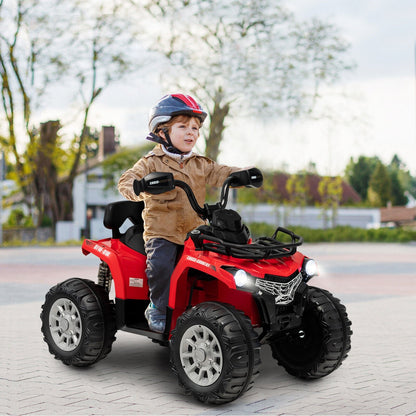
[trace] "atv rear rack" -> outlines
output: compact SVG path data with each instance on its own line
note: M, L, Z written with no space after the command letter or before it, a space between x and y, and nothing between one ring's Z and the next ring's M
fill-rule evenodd
M214 236L202 232L198 228L191 233L191 237L195 244L196 250L205 250L228 256L230 256L241 259L250 259L255 260L279 258L289 256L294 254L299 246L303 243L303 238L295 234L291 231L282 227L277 227L272 237L261 237L250 244L239 244L228 242ZM277 238L279 232L284 234L290 237L291 241L287 242L278 241Z

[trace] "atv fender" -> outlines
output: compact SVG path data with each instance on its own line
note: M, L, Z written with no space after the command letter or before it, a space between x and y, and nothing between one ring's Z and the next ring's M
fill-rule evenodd
M184 254L177 265L172 275L170 284L171 288L170 292L169 305L174 308L180 303L182 303L181 299L181 288L185 287L183 279L187 278L189 269L200 271L202 275L211 276L218 280L223 284L230 289L234 289L236 288L234 280L230 274L226 272L221 268L222 262L214 261L214 259L208 259L195 253Z
M120 299L147 299L149 291L145 272L146 264L146 257L123 244L118 240L110 238L96 241L85 239L82 245L82 251L85 256L91 253L98 257L108 265L113 279L116 297Z
M233 276L221 267L225 264L224 258L207 256L191 250L187 251L185 247L185 251L176 267L171 279L170 295L169 302L169 309L173 311L172 316L172 327L175 327L177 318L186 310L194 305L214 299L223 303L233 305L236 309L241 310L251 319L253 325L259 324L259 317L253 296L250 293L237 290Z

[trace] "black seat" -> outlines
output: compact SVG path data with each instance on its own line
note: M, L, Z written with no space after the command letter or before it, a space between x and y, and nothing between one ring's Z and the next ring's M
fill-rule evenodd
M134 250L139 252L145 254L143 237L144 225L143 226L142 212L144 208L144 201L130 201L124 200L111 203L106 206L103 223L105 227L112 230L112 238L119 239L123 243ZM133 225L123 233L120 230L120 228L128 218L132 222Z

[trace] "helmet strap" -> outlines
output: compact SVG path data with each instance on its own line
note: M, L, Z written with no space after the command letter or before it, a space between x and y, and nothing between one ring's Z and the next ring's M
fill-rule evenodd
M167 128L163 128L162 130L165 136L166 140L165 140L160 136L156 134L151 132L146 138L148 140L161 144L165 147L168 152L182 155L186 153L181 151L174 146L173 145Z
M165 144L164 145L166 149L168 152L181 155L187 153L181 151L174 146L171 140L169 133L168 128L163 128L162 130L165 136L166 140Z
M166 141L161 137L157 135L152 132L151 131L145 139L159 144L166 145Z

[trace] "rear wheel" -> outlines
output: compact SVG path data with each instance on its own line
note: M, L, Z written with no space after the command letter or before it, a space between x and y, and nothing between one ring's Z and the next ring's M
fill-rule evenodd
M225 403L234 400L251 387L258 372L260 362L260 346L257 336L252 327L249 318L232 306L213 302L206 302L198 305L187 311L179 318L171 339L171 363L173 371L177 374L179 382L187 392L203 402L216 403Z
M50 353L67 365L82 366L88 366L104 358L111 350L112 344L115 339L116 326L114 305L103 288L91 281L77 278L72 278L52 287L46 295L41 314L42 326L41 330L44 336L44 340L48 345Z
M339 367L347 355L351 347L351 322L348 318L345 306L328 291L314 287L309 287L301 327L283 333L270 344L274 358L285 368L288 373L301 378L310 379L319 378L327 375Z

